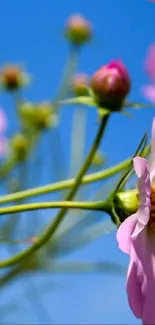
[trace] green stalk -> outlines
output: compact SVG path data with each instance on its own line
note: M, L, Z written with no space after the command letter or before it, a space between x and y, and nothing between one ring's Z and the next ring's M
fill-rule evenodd
M108 203L106 201L104 202L98 201L100 202L89 202L63 201L58 201L56 202L44 202L34 203L24 204L8 207L6 207L0 208L0 215L4 215L12 213L26 212L35 210L57 208L76 209L89 210L93 210L106 211L108 207Z
M44 195L49 193L67 189L74 185L75 181L75 178L71 178L71 179L54 183L39 187L23 191L17 192L16 193L3 196L0 197L0 204L8 203L14 201L20 201L20 200L41 195ZM127 168L131 160L131 158L129 158L116 165L106 169L105 170L90 174L83 177L81 183L84 185L94 182L96 182L110 177L122 171Z
M43 245L47 243L50 238L52 237L62 221L63 221L67 209L65 206L58 214L48 227L43 233L40 237L37 242L36 242L30 247L19 253L14 256L2 261L0 261L0 268L2 268L14 265L20 262L25 258L26 258L43 246ZM99 146L110 115L106 115L101 122L99 129L96 136L93 144L88 155L77 176L75 182L73 186L66 197L66 201L69 201L73 199L81 183L81 181L85 173L86 173L90 166L95 153Z

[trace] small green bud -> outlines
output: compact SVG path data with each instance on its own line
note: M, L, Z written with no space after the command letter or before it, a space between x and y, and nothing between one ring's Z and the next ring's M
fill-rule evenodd
M101 151L98 150L95 154L92 160L92 165L99 166L105 163L105 158Z
M52 110L51 103L47 102L43 102L36 105L36 128L40 130L46 129L52 126L53 122L54 122L54 118Z
M27 127L41 131L48 128L56 125L56 115L53 111L51 103L49 102L34 103L26 102L20 106L20 115L24 125Z
M10 141L10 145L13 153L17 161L21 162L21 161L25 160L26 156L27 156L28 148L29 150L28 140L26 136L20 133L18 133L14 135Z
M28 127L33 126L35 122L35 109L34 105L30 102L25 102L20 105L20 116L24 125Z
M133 214L138 210L139 206L139 201L138 194L137 190L127 190L129 191L120 192L115 196L114 203L114 207L117 214L120 220L120 222L122 222L128 217Z

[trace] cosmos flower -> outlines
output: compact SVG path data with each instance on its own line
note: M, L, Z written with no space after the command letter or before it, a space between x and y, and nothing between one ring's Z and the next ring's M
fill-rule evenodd
M119 246L119 248L130 256L130 262L127 277L127 292L129 304L135 316L143 321L143 324L155 324L155 188L154 184L155 178L155 117L153 121L152 132L151 157L150 168L146 159L139 157L135 157L133 160L135 171L138 177L139 208L137 212L126 219L120 226L117 232L117 239Z
M150 101L154 103L155 103L155 43L149 47L147 57L145 61L145 69L147 73L148 76L152 82L153 83L143 86L142 90L144 97Z

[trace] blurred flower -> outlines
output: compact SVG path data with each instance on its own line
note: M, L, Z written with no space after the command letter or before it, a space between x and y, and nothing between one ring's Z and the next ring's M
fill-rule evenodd
M0 72L0 82L4 88L10 91L12 91L16 90L21 87L27 84L29 80L28 75L24 72L22 70L20 66L19 65L11 64L10 65L6 65Z
M85 43L91 39L92 37L92 28L90 22L83 17L83 16L79 14L75 14L71 16L66 23L65 30L65 35L68 40L75 45L81 45Z
M5 113L3 109L0 106L0 157L3 157L6 152L7 148L7 140L5 136L4 135L5 130L6 132L7 126L7 118Z
M33 128L41 131L48 128L57 126L57 117L54 111L51 103L47 101L44 102L36 103L27 102L23 103L20 107L20 115L24 125L29 128Z
M131 83L129 74L127 69L121 60L117 61L113 61L108 64L101 67L92 77L90 84L95 96L96 100L100 106L114 110L119 110L125 98L128 94L130 90Z
M72 81L72 89L75 96L87 96L89 92L88 91L89 83L89 79L88 75L82 73L80 74L75 75Z
M130 262L127 277L127 291L129 303L132 310L136 317L142 319L143 324L155 324L155 310L154 306L155 296L155 189L154 185L155 175L155 119L154 117L152 129L152 138L151 165L148 169L148 163L146 159L140 157L136 157L133 159L135 171L138 177L139 208L135 214L133 214L122 223L117 232L117 239L119 244L119 248L130 256Z
M35 119L36 124L36 128L40 129L41 130L46 129L48 128L57 126L58 121L57 118L57 117L50 102L42 102L37 104L36 105L36 121Z
M142 91L144 96L149 100L154 103L155 103L155 44L153 44L149 47L147 57L145 63L145 69L147 73L149 78L151 79L152 83L153 84L150 84L143 86Z
M14 156L16 159L16 160L20 162L21 161L25 160L25 159L27 156L28 151L29 147L29 142L27 138L24 134L20 133L17 133L11 138L10 143L10 147Z

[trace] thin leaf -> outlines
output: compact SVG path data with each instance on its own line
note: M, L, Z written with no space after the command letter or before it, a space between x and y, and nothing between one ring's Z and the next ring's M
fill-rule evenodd
M129 108L137 109L148 108L155 108L155 104L149 103L150 104L146 103L139 103L129 102L125 102L123 106Z
M69 99L62 100L58 103L66 105L72 104L81 105L94 106L92 107L96 106L96 103L93 97L87 96L80 96L78 97L71 98Z

